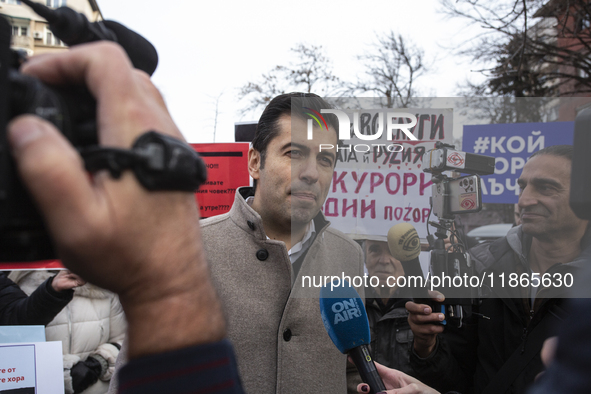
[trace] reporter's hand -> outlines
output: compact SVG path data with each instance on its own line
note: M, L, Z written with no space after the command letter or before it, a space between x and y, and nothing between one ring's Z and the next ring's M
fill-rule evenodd
M149 192L140 185L131 171L125 171L119 179L114 179L105 171L89 176L78 153L54 126L34 116L22 116L11 122L8 128L10 141L20 176L43 214L61 260L66 267L94 284L118 293L129 323L130 357L160 352L221 339L225 333L225 326L216 295L210 283L208 269L202 252L198 212L193 193L181 192ZM129 148L137 137L147 131L153 130L182 139L182 135L173 122L159 93L145 73L133 69L126 55L117 44L101 42L75 47L64 53L33 57L22 67L22 71L54 85L85 84L97 101L97 119L100 145Z
M51 285L56 292L60 292L82 286L86 283L82 278L68 270L60 270L57 275L53 279Z
M444 327L440 324L445 318L444 314L440 313L433 313L432 309L429 305L423 304L418 304L410 301L404 304L409 313L408 320L410 327L414 335L414 342L413 346L415 351L420 357L424 358L430 355L436 346L437 340L437 334L443 332ZM428 291L434 301L441 302L445 300L444 295L436 291Z
M439 392L424 384L418 380L405 374L397 370L388 368L376 362L375 364L378 372L384 383L388 394L439 394ZM358 393L369 393L369 386L364 383L358 385L357 390Z

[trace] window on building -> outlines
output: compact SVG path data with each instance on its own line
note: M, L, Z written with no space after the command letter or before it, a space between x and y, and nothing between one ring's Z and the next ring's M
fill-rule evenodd
M46 6L51 7L57 8L59 7L66 6L67 4L67 0L46 0Z
M575 29L575 34L577 34L586 30L590 28L591 26L591 15L585 13L577 16L576 20Z
M27 36L28 34L28 27L24 26L13 25L12 27L11 25L11 34L14 36Z

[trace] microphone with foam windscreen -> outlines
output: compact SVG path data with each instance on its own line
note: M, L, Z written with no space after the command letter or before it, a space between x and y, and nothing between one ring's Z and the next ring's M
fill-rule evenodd
M377 371L369 351L370 337L370 332L368 320L364 305L357 291L345 280L342 284L336 281L327 286L320 289L320 310L324 325L331 339L339 351L350 356L357 368L363 381L370 386L370 393L376 393L387 390Z
M388 246L392 256L401 262L406 277L413 276L419 276L424 277L420 262L418 258L420 254L421 250L420 240L415 228L409 223L404 222L395 225L390 228L387 235ZM413 295L418 296L415 298L429 298L427 288L419 287L413 290Z
M407 279L411 276L419 276L424 278L423 272L420 264L419 257L421 250L420 239L414 226L406 222L395 224L390 229L387 235L388 247L393 257L400 261ZM426 304L431 306L434 311L436 306L441 312L445 314L445 308L443 304L437 304L431 300L430 296L426 287L417 286L410 289L413 299L420 303ZM446 324L445 319L442 324Z
M116 42L123 47L135 68L142 70L152 75L158 65L158 56L156 50L152 44L139 34L114 21L89 22L86 16L67 7L60 7L55 10L30 0L21 0L34 10L37 14L46 19L54 35L69 46L103 40Z

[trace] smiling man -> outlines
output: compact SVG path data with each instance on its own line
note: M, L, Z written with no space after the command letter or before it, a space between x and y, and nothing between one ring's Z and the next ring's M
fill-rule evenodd
M336 161L336 149L319 149L321 143L337 146L338 121L326 115L327 127L313 127L313 139L307 139L307 118L303 106L318 111L331 106L314 94L293 93L279 96L271 101L261 116L248 158L249 171L254 181L254 188L239 188L231 212L201 221L203 240L212 275L227 316L229 337L235 346L241 376L246 392L259 394L320 392L342 394L349 388L354 390L359 379L354 369L346 376L347 358L336 349L326 332L321 319L317 289L303 289L301 275L363 275L363 259L360 247L346 236L330 227L321 210L329 190Z
M524 393L527 387L543 369L540 352L544 340L550 336L560 320L565 316L563 305L569 289L558 286L556 279L552 282L556 287L548 286L548 281L533 280L519 287L519 281L507 282L502 287L497 280L502 273L507 279L512 275L543 278L566 278L568 274L573 276L575 285L582 268L588 263L580 254L591 241L591 233L588 229L588 222L575 216L569 205L571 167L573 148L567 144L548 147L533 154L524 167L518 182L520 187L519 206L521 225L511 229L506 236L492 243L479 245L469 250L478 271L496 275L496 285L490 288L492 295L483 301L479 312L489 319L469 319L463 328L457 329L450 327L442 334L443 326L437 323L443 319L441 313L432 313L428 305L408 303L409 319L414 335L414 342L411 363L421 381L441 391L453 390L478 393Z

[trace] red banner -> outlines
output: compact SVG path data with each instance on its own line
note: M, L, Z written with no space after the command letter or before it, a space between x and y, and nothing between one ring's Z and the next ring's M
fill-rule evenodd
M207 167L207 182L199 188L196 194L196 198L200 208L200 214L202 218L213 216L225 213L229 211L234 201L236 189L242 186L249 186L250 182L248 170L248 156L249 143L216 143L208 144L190 144L201 156L205 162Z
M49 270L64 269L64 267L59 260L42 260L44 261L24 262L0 262L0 271L25 270Z

